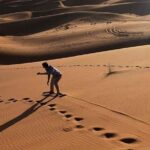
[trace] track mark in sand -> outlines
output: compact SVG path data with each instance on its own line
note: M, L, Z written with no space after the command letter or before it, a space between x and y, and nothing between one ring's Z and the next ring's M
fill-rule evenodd
M15 99L14 98L10 98L10 99L7 100L9 101L14 101Z
M87 67L89 65L84 65L84 67Z
M150 67L146 66L148 67L144 67L145 69L149 69Z
M93 126L92 131L97 131L95 132L105 130L104 128L98 127L94 127Z
M67 128L63 128L63 131L66 132L71 132L73 130L70 126L70 129L69 127Z
M14 102L14 103L18 101L19 100L14 99L16 98L12 98L7 100L9 101L7 102Z
M116 135L118 134L114 133L108 132L110 133L105 133L100 136L104 137L108 139L113 138L118 136Z
M57 109L53 107L48 110L54 111Z
M120 141L126 144L134 144L138 142L138 140L134 138L129 138L131 137L127 138L124 138L120 139Z
M31 100L31 99L27 97L22 99L23 100L24 100L29 103L32 103L36 101ZM40 101L37 101L35 102L40 103Z
M67 118L71 118L72 116L72 114L67 114L63 117Z
M51 107L51 108L56 106L56 104L50 104L47 106Z
M64 114L68 112L64 110L63 110L58 112L62 114Z
M27 101L30 103L34 101L32 100Z
M0 100L0 103L5 102L2 100Z
M51 108L48 110L52 111L55 111L56 110L56 106L55 108L56 104L54 103L47 105ZM47 103L46 101L45 103Z
M143 35L143 32L132 32L124 31L114 26L115 27L111 27L106 29L106 33L112 34L112 35L121 37L134 36L139 36Z
M124 37L125 35L125 37L130 35L125 31L122 31L119 29L115 27L110 27L112 28L108 28L107 27L106 32L113 35L118 36Z
M15 100L15 99L11 102L15 102L14 103L18 101L19 100Z
M79 129L83 129L85 127L82 125L76 125L75 128Z
M124 66L119 65L118 67L122 68Z
M30 98L24 98L21 100L30 100Z
M141 69L143 67L139 66L135 66L136 68L140 68Z
M79 117L75 117L74 120L79 122L80 121L84 120L84 118Z

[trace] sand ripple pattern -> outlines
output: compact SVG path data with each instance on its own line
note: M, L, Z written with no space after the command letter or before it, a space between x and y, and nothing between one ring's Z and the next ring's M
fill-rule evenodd
M106 29L106 33L111 34L115 36L121 37L134 36L142 36L143 34L143 32L131 32L125 31L115 26L114 27L108 28Z
M31 108L36 106L38 108L28 111L27 117L23 112L25 116L21 116L24 117L29 118L28 115L32 115L32 119L41 120L42 120L42 122L38 121L37 120L35 124L31 123L32 131L34 140L29 138L28 137L29 133L28 130L29 130L27 125L26 124L26 129L23 131L20 126L17 126L18 130L17 134L14 136L17 138L21 138L22 133L25 137L23 138L25 139L24 143L27 143L29 147L30 145L31 144L36 141L38 144L42 140L46 141L52 139L50 138L57 139L59 135L60 137L60 133L57 132L58 129L54 128L56 127L46 119L43 118L50 118L53 120L56 119L60 124L64 124L59 126L59 131L61 128L61 133L64 137L66 132L67 134L68 132L72 134L76 133L84 132L91 135L92 136L97 138L97 140L106 140L106 143L109 143L114 142L117 147L117 144L115 143L119 143L123 147L130 148L134 148L135 146L139 146L142 142L142 140L138 137L133 135L128 134L128 136L125 135L125 133L121 133L121 134L111 130L111 129L100 126L102 125L90 127L85 123L86 117L82 116L79 115L81 114L75 115L69 110L65 107L61 106L61 109L57 102L45 101L41 100L37 101L32 100L28 97L26 97L19 100L15 99L16 98L11 98L7 100L1 101L0 105L4 105L8 104L11 109L11 104L13 108L15 106L13 105L19 106L19 102L20 103L24 103L24 105L31 105ZM5 125L7 124L7 127L9 126L9 128L17 123L17 121L15 118L14 121L11 125L7 123L6 122ZM49 126L54 129L51 133L47 134L45 133L49 131ZM8 129L3 125L2 124L3 130L2 130L5 134L5 130ZM17 149L18 147L17 141L13 148ZM21 119L23 120L18 119L18 121L26 123L26 121L23 121L24 118ZM23 145L19 147L22 149L26 149L24 145ZM83 139L78 140L82 143L84 143ZM38 130L38 126L40 126L41 130L37 131ZM43 135L43 129L47 130L46 131L45 130ZM8 148L10 147L9 143L6 147L8 146ZM62 102L63 98L60 97ZM12 103L6 103L7 101ZM12 104L16 102L18 102L18 103L14 104ZM39 114L37 110L41 112ZM45 115L45 117L42 117L42 115ZM38 137L38 136L40 136L40 141ZM32 114L33 113L35 113L35 115ZM8 140L10 140L9 137ZM49 111L50 113L47 112ZM39 119L42 118L44 119ZM34 124L34 129L33 127Z

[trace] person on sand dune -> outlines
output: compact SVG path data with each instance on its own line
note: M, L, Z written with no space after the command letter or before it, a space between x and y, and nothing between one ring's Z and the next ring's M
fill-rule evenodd
M48 75L47 85L49 85L50 77L51 77L50 87L50 91L49 94L54 94L54 87L55 87L57 92L56 95L56 96L60 96L63 94L61 93L60 92L60 91L58 83L62 76L61 72L57 69L54 67L50 65L49 66L47 62L43 62L45 63L42 63L42 65L46 72L40 73L42 72L38 72L37 75ZM52 74L52 78L51 76Z

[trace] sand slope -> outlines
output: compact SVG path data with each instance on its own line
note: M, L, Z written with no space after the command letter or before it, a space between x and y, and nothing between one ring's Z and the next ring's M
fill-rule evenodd
M125 149L137 149L148 150L150 145L149 146L150 120L148 115L149 113L149 70L150 64L147 60L149 57L149 46L143 46L139 47L123 49L110 52L106 52L86 55L70 58L66 58L49 62L60 69L63 74L63 78L61 82L61 90L68 95L61 98L46 97L42 96L42 93L48 90L45 77L36 76L36 72L43 70L40 66L41 63L34 63L19 65L5 66L1 67L0 89L1 101L0 106L2 110L0 114L1 121L1 133L0 138L2 149L10 149L12 146L15 150L19 148L24 149L74 149L99 149L99 147L105 150L112 149L116 150ZM112 64L112 74L108 74L108 63ZM10 144L5 143L7 140Z

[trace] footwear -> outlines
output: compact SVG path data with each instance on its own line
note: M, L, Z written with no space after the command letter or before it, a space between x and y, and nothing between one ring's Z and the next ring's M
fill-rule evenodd
M52 91L50 91L49 94L54 94L54 92Z
M62 97L67 95L60 93L57 93L56 96Z

